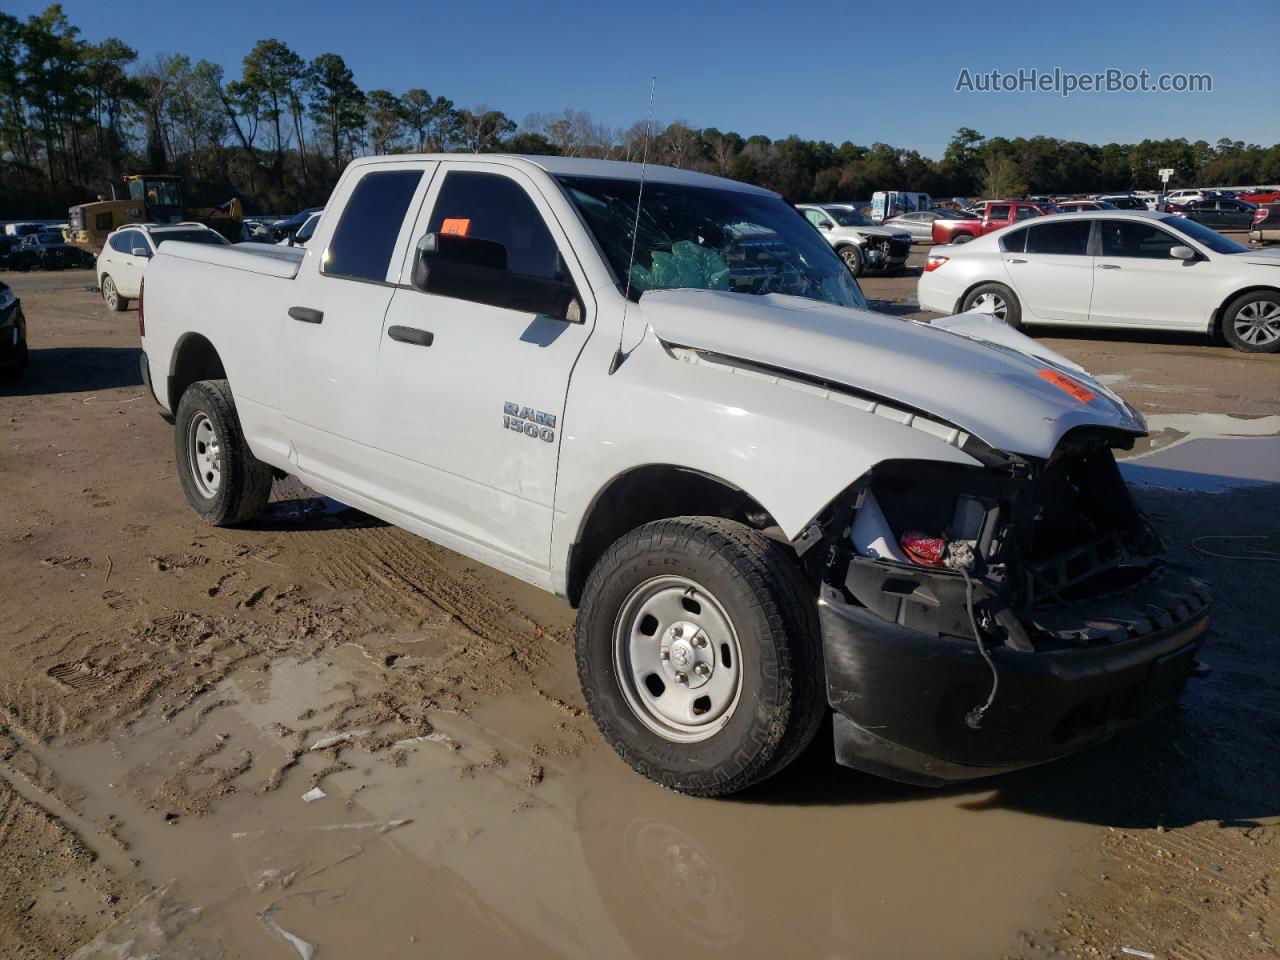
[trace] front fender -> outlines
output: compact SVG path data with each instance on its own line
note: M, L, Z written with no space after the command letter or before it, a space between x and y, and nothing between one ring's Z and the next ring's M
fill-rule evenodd
M958 429L901 410L809 384L702 357L691 351L668 352L650 332L612 377L603 366L579 364L567 398L553 531L553 561L563 563L571 544L578 541L596 497L614 478L635 468L652 464L672 464L712 476L744 491L768 511L791 540L847 486L885 459L920 459L975 465L979 462L959 448L969 436Z

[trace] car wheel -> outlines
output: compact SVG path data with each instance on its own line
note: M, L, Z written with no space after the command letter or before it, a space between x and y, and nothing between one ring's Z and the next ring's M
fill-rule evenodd
M1021 326L1021 312L1020 303L1014 293L1006 286L996 283L987 283L976 287L967 294L962 303L961 312L966 312L974 310L989 313L1007 323L1011 327L1018 330Z
M120 295L113 279L108 275L104 275L101 284L101 290L103 298L109 310L115 312L121 312L127 308L128 300Z
M1268 353L1280 351L1280 292L1264 290L1245 294L1233 300L1223 311L1221 329L1223 337L1235 349L1249 353Z
M955 237L952 242L957 245L964 244L970 242L975 238L971 235L962 233Z
M192 507L206 522L214 526L227 526L245 522L257 516L268 502L272 483L272 469L254 457L243 437L232 394L226 379L198 381L187 388L179 403L175 419L175 442L178 473L183 491Z
M698 796L726 795L750 787L787 766L809 743L827 712L814 592L784 548L748 527L720 518L686 517L649 523L620 538L596 564L587 581L576 628L576 652L579 676L590 713L610 746L638 773L670 789Z
M861 252L857 246L852 245L848 245L838 249L838 254L853 275L856 277L861 275L863 270L863 260Z

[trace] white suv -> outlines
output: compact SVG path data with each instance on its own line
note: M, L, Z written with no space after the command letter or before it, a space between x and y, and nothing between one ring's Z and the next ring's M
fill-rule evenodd
M111 311L124 311L130 300L139 297L145 267L160 245L169 240L189 242L228 245L228 241L215 231L200 223L186 222L172 225L138 224L127 225L111 233L97 259L96 274L103 299Z

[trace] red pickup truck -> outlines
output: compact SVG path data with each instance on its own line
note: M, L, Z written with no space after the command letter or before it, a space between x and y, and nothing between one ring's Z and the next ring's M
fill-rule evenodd
M978 220L935 219L932 225L932 242L936 245L955 243L964 243L1014 223L1057 212L1057 208L1046 204L1036 204L1019 201L996 201L987 203L982 218Z

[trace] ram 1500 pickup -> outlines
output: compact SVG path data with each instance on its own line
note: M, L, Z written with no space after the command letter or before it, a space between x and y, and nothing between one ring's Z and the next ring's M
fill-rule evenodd
M149 264L139 308L147 383L174 420L179 482L195 512L214 525L245 523L266 506L276 474L294 474L311 488L560 595L578 607L575 658L588 709L612 747L641 774L687 794L718 795L743 789L786 767L833 709L838 762L924 785L976 777L1055 758L1105 737L1176 699L1207 627L1210 600L1200 581L1161 558L1161 543L1123 484L1112 453L1145 433L1143 420L1123 400L1067 360L985 315L962 315L927 324L870 312L855 279L820 234L770 191L686 171L582 159L449 156L368 157L346 169L308 246L165 244Z

